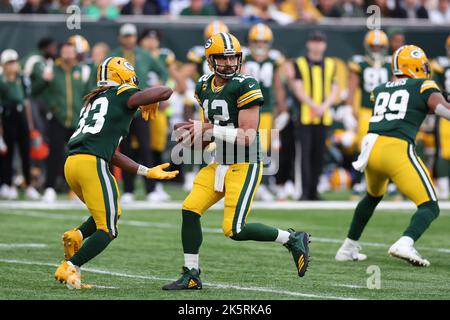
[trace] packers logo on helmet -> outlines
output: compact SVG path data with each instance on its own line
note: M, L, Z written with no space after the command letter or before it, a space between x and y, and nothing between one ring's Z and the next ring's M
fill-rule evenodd
M214 35L223 32L229 32L229 29L227 25L221 21L220 20L217 20L213 21L206 26L204 32L204 38L207 39L208 39Z
M240 72L241 67L242 63L242 53L240 43L236 37L226 32L223 32L215 35L208 39L205 45L205 55L207 59L210 69L216 74L223 78L227 79L231 78ZM236 57L236 61L234 64L230 64L222 65L217 62L217 57L230 57L232 56Z
M364 44L366 52L370 57L376 60L380 59L385 56L388 48L388 38L385 32L381 30L370 30L366 35L364 39Z
M103 61L103 63L98 66L97 75L97 86L118 86L126 83L138 86L138 80L133 66L125 59L121 57L109 57Z
M399 76L407 76L411 78L430 78L430 65L425 53L421 48L414 45L406 45L401 47L396 51L392 57L392 71L394 75Z

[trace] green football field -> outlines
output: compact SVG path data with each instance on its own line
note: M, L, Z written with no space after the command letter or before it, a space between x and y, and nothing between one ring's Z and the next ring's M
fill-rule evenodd
M61 237L65 230L78 226L87 216L87 211L79 209L74 210L0 209L0 299L269 299L450 299L450 211L441 210L441 215L416 245L418 251L432 263L430 268L419 268L411 266L403 261L389 257L387 253L388 248L401 234L409 222L411 210L377 211L362 238L363 250L368 256L368 261L339 263L334 260L334 255L346 233L352 214L352 210L268 210L254 209L248 221L260 222L282 228L294 228L312 233L311 254L312 260L309 270L304 278L298 278L290 253L283 247L274 243L236 242L224 237L220 231L222 211L210 210L202 219L204 237L200 261L204 286L203 291L175 292L163 292L161 286L179 276L183 260L180 237L181 213L177 210L124 210L119 226L119 237L107 248L105 252L82 268L83 281L94 286L91 290L68 290L65 286L54 281L53 274L63 255ZM373 275L367 271L380 269L381 289L368 289L367 283Z

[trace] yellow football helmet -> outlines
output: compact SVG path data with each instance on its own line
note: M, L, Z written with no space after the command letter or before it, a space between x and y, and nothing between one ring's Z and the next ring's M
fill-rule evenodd
M223 78L228 79L234 76L239 73L241 68L242 62L242 53L240 44L237 38L230 33L222 32L214 35L207 40L205 46L205 55L209 66L211 70L216 74ZM230 73L226 73L218 71L218 67L228 67L226 66L217 64L216 59L219 56L236 56L237 60L236 64L232 65L227 65L233 69Z
M229 32L229 29L227 25L221 21L219 20L214 20L205 27L204 32L204 38L207 39L208 39L214 35L223 32Z
M424 51L420 47L413 45L404 45L397 50L392 57L392 71L395 76L407 76L411 78L429 78L431 74L430 71L430 65L427 57Z
M67 41L67 42L71 44L75 47L77 54L85 54L89 52L90 51L90 47L89 43L83 36L79 35L74 35L70 37L69 37Z
M126 83L138 86L138 80L133 66L125 59L121 57L108 57L98 66L97 75L97 86L118 86Z
M385 32L381 30L370 30L366 35L364 39L364 44L367 55L376 60L381 58L386 55L388 47L388 38Z
M253 55L260 56L266 56L272 44L273 40L273 34L271 29L266 25L262 23L259 23L250 28L248 35L248 41L250 49Z

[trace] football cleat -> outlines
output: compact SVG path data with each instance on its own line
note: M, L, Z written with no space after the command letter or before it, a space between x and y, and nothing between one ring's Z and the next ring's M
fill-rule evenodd
M292 229L287 229L291 233L288 241L284 245L292 254L294 261L299 277L303 277L307 271L308 265L310 261L309 256L309 251L310 235L305 232L296 232Z
M63 261L57 269L54 275L56 281L58 281L61 283L65 283L68 288L71 289L80 289L82 288L81 279L81 274L80 270L76 266L70 265L67 261Z
M410 244L405 242L400 239L389 248L388 254L394 257L402 259L414 266L425 267L430 266L430 262L422 257L414 247Z
M202 289L202 283L200 277L200 270L194 269L195 268L189 269L183 266L183 270L182 275L179 279L173 282L162 287L163 290L198 290Z
M76 229L75 229L64 232L63 236L64 252L64 259L68 260L74 256L80 249L81 245L81 243L83 240L80 230Z
M347 238L343 243L337 252L335 258L335 260L340 261L362 261L367 259L367 256L358 252L362 249L358 242Z

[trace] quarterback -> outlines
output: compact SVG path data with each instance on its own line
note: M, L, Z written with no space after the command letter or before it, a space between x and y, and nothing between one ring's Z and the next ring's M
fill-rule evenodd
M140 90L134 69L123 57L109 57L98 67L97 76L97 88L84 97L84 105L81 111L78 126L68 143L69 154L64 167L65 177L70 187L86 205L92 215L78 228L63 233L64 255L65 259L56 270L55 275L56 280L66 284L69 288L82 289L90 286L81 283L80 267L102 252L118 234L117 225L121 212L119 201L119 191L116 180L109 171L109 163L115 165L126 171L139 174L151 179L171 179L178 175L177 171L167 172L162 170L170 165L166 163L150 169L138 164L116 150L122 138L128 134L130 123L139 107L144 119L154 118L160 101L167 100L172 93L171 89L163 86Z
M184 264L181 278L164 286L165 290L201 289L199 261L199 251L202 241L201 217L209 207L224 198L224 213L222 227L224 235L236 241L252 240L257 241L277 242L286 246L292 253L299 277L304 276L309 262L309 237L308 233L281 230L258 223L246 223L254 195L262 176L262 165L260 157L258 128L260 107L265 103L259 83L255 78L240 73L242 61L242 53L239 41L231 34L223 32L210 37L205 44L205 55L213 74L202 76L197 82L195 96L202 110L203 122L191 121L177 129L186 131L189 138L201 137L208 142L208 133L216 144L215 159L212 163L201 169L196 176L192 190L185 200L182 207L182 224L181 233L184 256Z
M368 133L363 140L361 154L353 164L354 168L359 171L364 171L367 184L367 194L357 205L347 238L338 251L335 258L339 261L354 261L365 260L367 256L359 252L361 248L358 241L364 229L381 199L386 191L389 179L393 182L401 193L415 203L417 210L412 217L409 225L400 238L389 248L388 252L391 256L403 259L415 266L429 266L430 262L422 257L413 246L415 241L419 239L432 222L439 214L439 208L435 190L427 169L420 158L416 155L414 142L418 131L427 114L433 113L446 119L450 119L450 105L445 99L436 83L430 79L430 65L424 51L419 47L412 45L406 45L399 48L392 57L392 72L396 79L377 86L372 92L373 114L370 120Z

